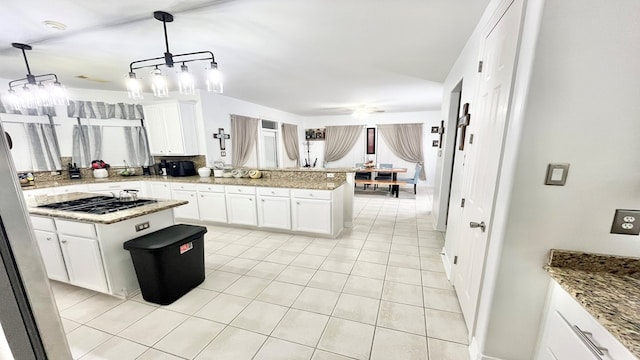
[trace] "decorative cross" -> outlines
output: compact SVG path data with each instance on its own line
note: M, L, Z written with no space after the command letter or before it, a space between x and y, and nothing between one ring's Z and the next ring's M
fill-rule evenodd
M438 130L439 138L439 148L442 148L443 138L445 129L444 124L444 120L441 120L441 124Z
M224 133L224 129L223 128L219 128L218 131L218 133L214 133L213 136L215 139L219 139L220 143L220 149L222 150L226 150L225 144L225 140L228 139L230 139L230 135Z
M466 103L463 105L462 116L458 118L458 128L460 128L460 135L459 150L464 150L465 137L466 133L466 129L469 125L470 124L469 103Z

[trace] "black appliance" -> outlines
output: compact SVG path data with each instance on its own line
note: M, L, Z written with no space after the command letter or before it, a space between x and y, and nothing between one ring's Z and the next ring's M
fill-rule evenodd
M143 171L142 175L151 175L151 171L149 166L142 166L142 171Z
M158 166L157 174L160 175L164 176L168 175L169 169L169 165L164 158Z
M188 176L192 176L196 175L195 165L193 161L177 161L170 163L169 171L169 175L175 177Z
M38 206L40 208L45 208L64 211L88 213L102 215L137 207L157 202L157 200L147 199L138 199L134 201L128 200L123 200L116 197L102 196L93 197L47 204Z
M76 163L73 163L73 167L71 163L69 163L68 166L69 178L72 179L81 179L81 174L80 170L77 166Z

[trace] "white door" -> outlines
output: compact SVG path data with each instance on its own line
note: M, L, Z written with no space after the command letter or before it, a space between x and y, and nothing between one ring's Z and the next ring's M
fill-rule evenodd
M474 134L474 144L465 143L465 149L469 150L465 162L465 171L463 183L463 196L466 200L462 215L462 223L458 224L460 237L458 241L458 260L454 281L457 294L468 329L472 329L475 322L479 291L481 286L485 260L488 235L490 233L496 183L499 170L516 52L521 12L521 2L512 4L499 22L485 38L482 57L483 67L475 111L471 111L471 124L467 134ZM471 223L482 224L482 227L472 227Z
M64 282L69 282L67 272L58 240L58 237L56 233L38 230L34 230L38 246L49 278L52 279Z
M316 233L331 234L331 201L327 200L301 199L294 199L292 218L293 219L292 230L297 231Z
M60 242L69 278L71 284L90 289L102 292L108 292L108 287L106 279L99 246L97 240L65 235L60 235Z
M175 190L175 188L172 192L172 198L175 200L179 200L188 201L188 204L182 205L174 208L174 215L176 218L195 219L199 219L199 212L197 199L196 195L196 191Z
M273 130L262 129L262 147L263 167L272 168L278 168L277 140L277 132Z
M205 221L209 221L225 223L227 222L227 217L225 195L224 193L200 192L199 195L198 204L200 220Z
M156 154L164 155L166 154L165 135L165 130L163 114L160 105L149 105L144 107L145 118L144 121L146 130L147 128L149 146L151 154Z
M259 198L258 205L258 226L265 227L282 229L291 230L291 202L289 197L277 197L265 196Z
M257 226L257 219L255 199L255 195L226 194L226 201L228 221L229 224L248 225Z
M185 147L183 139L183 131L181 119L181 114L179 108L179 104L175 103L164 104L162 108L163 112L166 139L165 139L167 154L172 155L181 155L185 154ZM191 140L195 142L195 139Z

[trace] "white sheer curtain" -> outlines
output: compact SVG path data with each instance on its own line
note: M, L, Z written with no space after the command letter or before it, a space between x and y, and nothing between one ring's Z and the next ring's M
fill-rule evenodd
M249 159L256 146L260 119L231 114L231 133L232 155L232 165L236 167L243 166Z
M376 125L385 142L394 154L404 160L422 165L420 173L420 180L426 180L426 175L424 163L423 140L423 124L415 123L417 124L398 124Z
M352 125L348 126L326 126L325 139L324 159L325 163L336 161L346 156L353 147L361 134L364 127L363 125Z
M72 142L72 161L76 163L81 167L90 167L92 160L100 160L102 153L102 127L95 125L74 125Z
M129 166L147 166L151 163L147 137L146 128L137 126L139 127L124 127L124 136Z
M300 152L299 147L298 136L297 125L289 124L282 124L282 136L284 145L288 158L296 161L296 167L300 166Z
M24 127L30 143L32 167L34 171L62 170L60 154L60 150L55 135L54 125L39 123L25 123Z

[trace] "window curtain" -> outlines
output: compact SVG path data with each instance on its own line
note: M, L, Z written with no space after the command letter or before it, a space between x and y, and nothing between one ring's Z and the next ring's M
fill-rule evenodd
M151 163L146 130L144 127L124 127L124 136L128 157L127 162L132 166L147 166Z
M102 149L102 127L95 125L74 125L72 139L72 151L73 161L77 163L81 167L90 167L92 160L100 160Z
M30 143L31 153L31 158L33 166L33 170L47 171L58 170L62 169L60 156L60 150L55 135L55 130L51 124L33 123L25 123L24 126Z
M76 118L99 119L113 119L136 120L144 119L143 109L142 105L136 104L130 104L122 103L112 104L101 102L79 101L70 101L67 107L67 113L68 117Z
M243 166L248 160L257 143L257 138L258 128L260 121L259 119L231 114L231 129L232 161L232 165L238 167Z
M364 127L363 125L354 125L350 126L326 126L325 139L324 159L325 163L339 160L348 154L355 144L361 134Z
M297 125L289 124L282 124L282 136L286 152L289 159L296 161L296 167L300 166L300 155L298 137Z
M390 124L388 125L377 125L379 132L388 146L394 154L404 160L422 165L422 168L419 176L420 180L426 180L426 175L424 163L423 146L423 124Z

